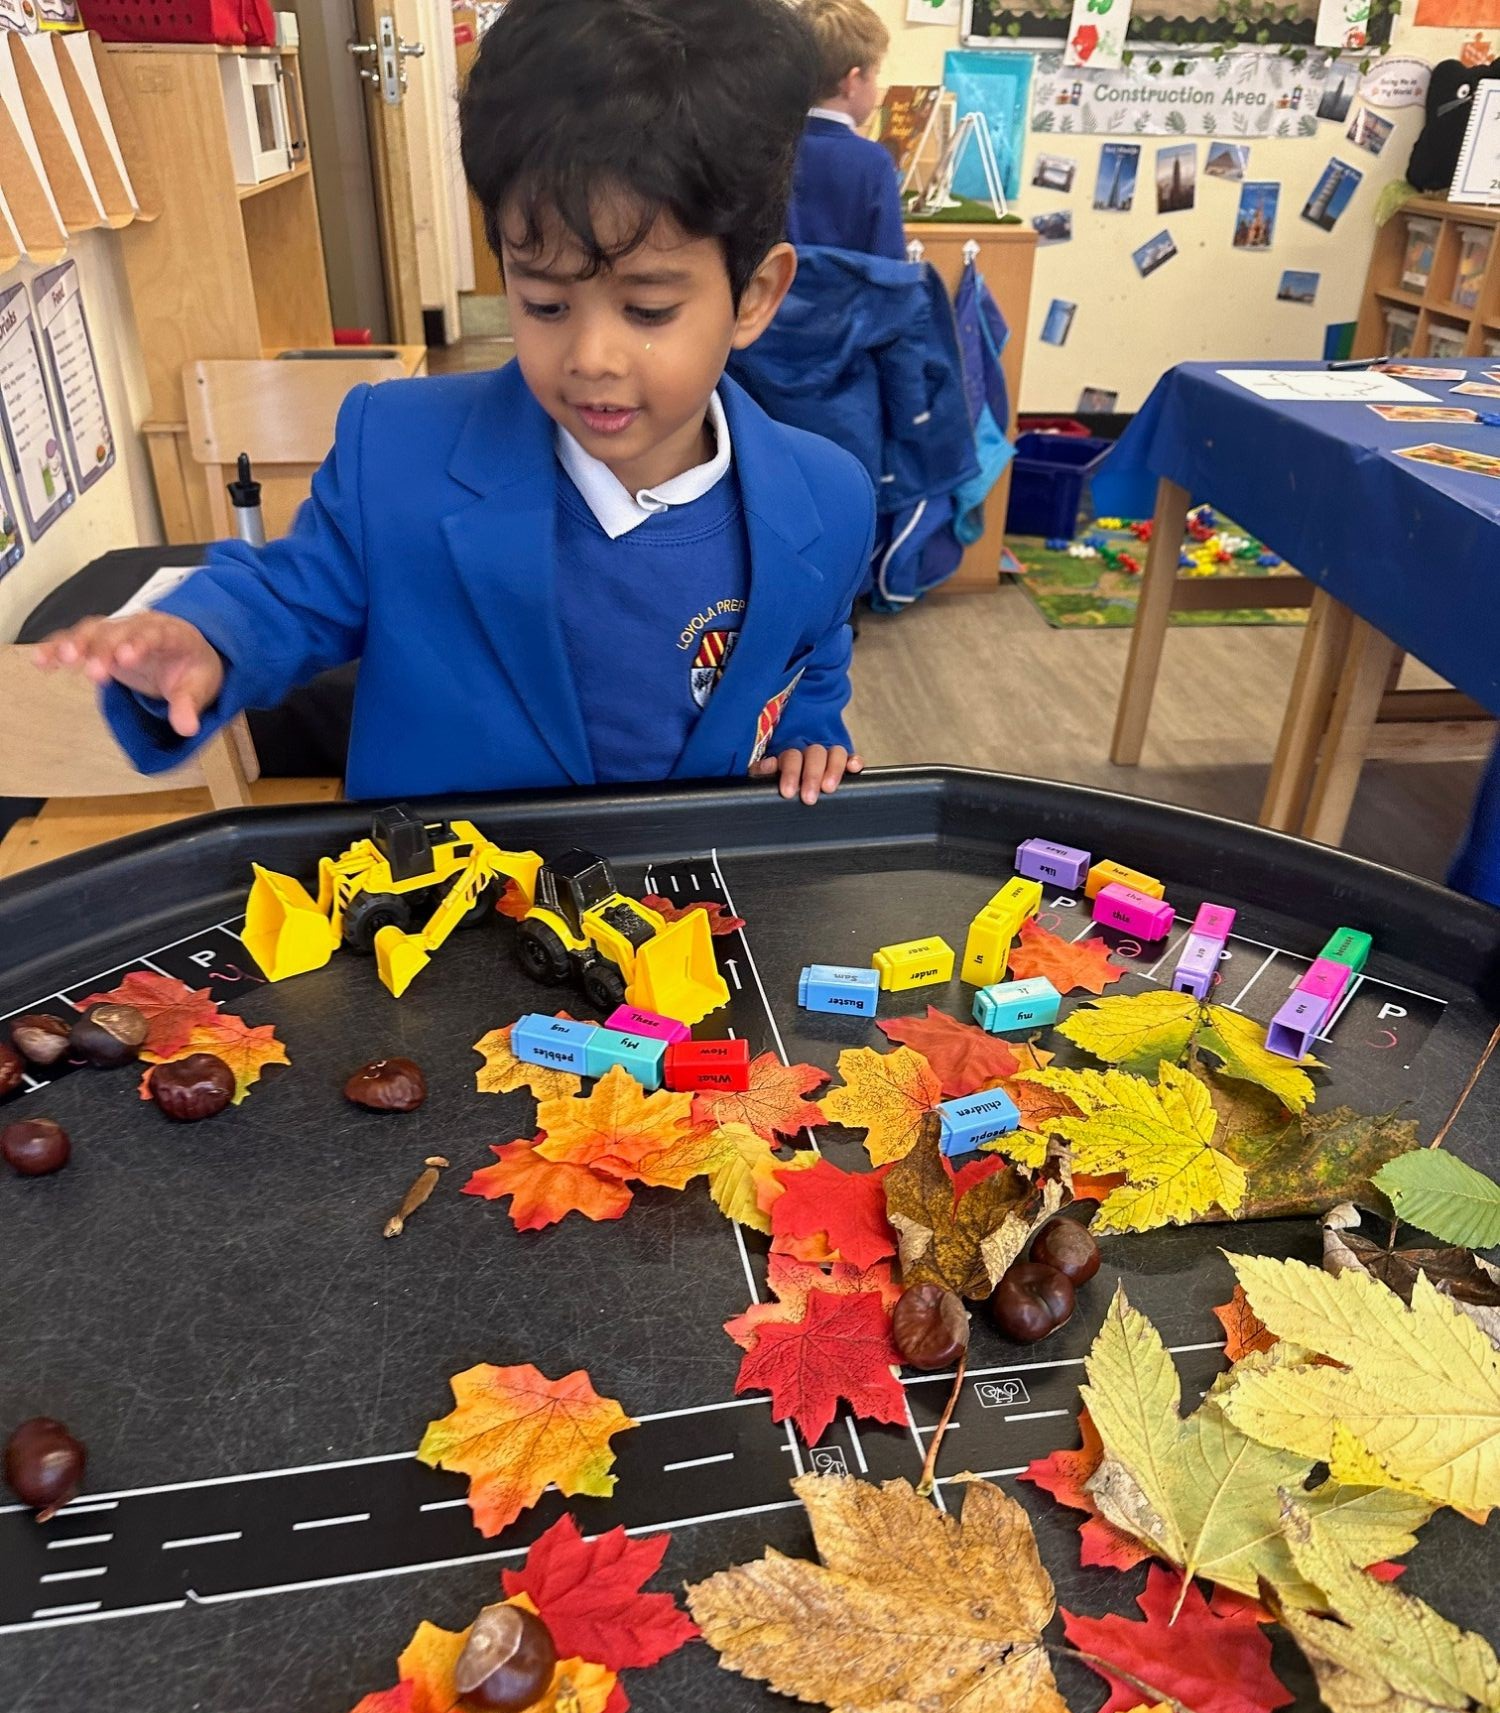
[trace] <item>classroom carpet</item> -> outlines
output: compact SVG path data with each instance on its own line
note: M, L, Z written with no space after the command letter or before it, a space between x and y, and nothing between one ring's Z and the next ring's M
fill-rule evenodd
M1079 558L1038 538L1010 537L1007 542L1020 566L1018 579L1051 628L1126 628L1133 624L1140 583L1139 573L1118 562L1112 563L1103 556ZM1307 608L1246 607L1212 611L1173 611L1168 622L1173 626L1267 625L1304 625ZM1126 528L1101 529L1097 523L1081 532L1081 536L1100 534L1117 555L1123 551L1143 567L1148 547ZM1265 568L1238 559L1222 566L1212 565L1180 571L1179 575L1226 577L1265 573L1297 575L1287 566ZM1232 534L1241 534L1230 521L1220 519L1220 528ZM1188 539L1183 545L1189 552L1197 545Z

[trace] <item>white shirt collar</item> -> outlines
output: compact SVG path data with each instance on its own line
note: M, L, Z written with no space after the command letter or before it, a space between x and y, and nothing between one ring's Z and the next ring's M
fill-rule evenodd
M606 535L614 541L654 516L675 506L687 505L708 493L728 473L733 455L728 422L717 391L709 399L707 421L716 441L712 459L650 488L632 494L604 463L590 455L570 432L558 425L555 448L561 463Z
M858 129L851 115L842 111L826 108L819 106L813 106L808 113L808 117L826 120L842 124L853 130Z

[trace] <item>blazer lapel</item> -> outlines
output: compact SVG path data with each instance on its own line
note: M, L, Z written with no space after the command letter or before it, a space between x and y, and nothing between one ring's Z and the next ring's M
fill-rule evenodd
M477 623L516 689L517 696L565 773L578 785L594 784L593 761L557 608L555 525L557 469L553 447L553 424L525 386L516 363L498 372L477 401L450 460L449 474L474 494L473 500L444 518L442 526L457 573L471 601Z

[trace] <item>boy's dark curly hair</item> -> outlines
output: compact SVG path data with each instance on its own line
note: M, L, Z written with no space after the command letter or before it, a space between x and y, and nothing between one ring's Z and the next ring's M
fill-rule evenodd
M689 235L720 239L736 304L769 249L783 237L792 166L801 129L817 83L817 51L789 0L512 0L484 38L461 99L462 156L467 178L484 211L485 236L498 255L502 215L523 250L541 252L544 218L554 212L585 251L587 274L596 274L639 246L660 214L668 212ZM639 216L623 239L606 248L593 225L599 199L623 191Z

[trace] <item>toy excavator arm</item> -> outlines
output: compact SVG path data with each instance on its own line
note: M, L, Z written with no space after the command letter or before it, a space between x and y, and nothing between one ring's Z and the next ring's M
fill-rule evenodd
M421 930L409 933L391 925L377 931L374 946L380 980L398 998L472 908L490 882L502 875L517 882L529 905L534 897L536 875L543 861L536 852L508 852L478 836L470 856L448 886L440 903Z

